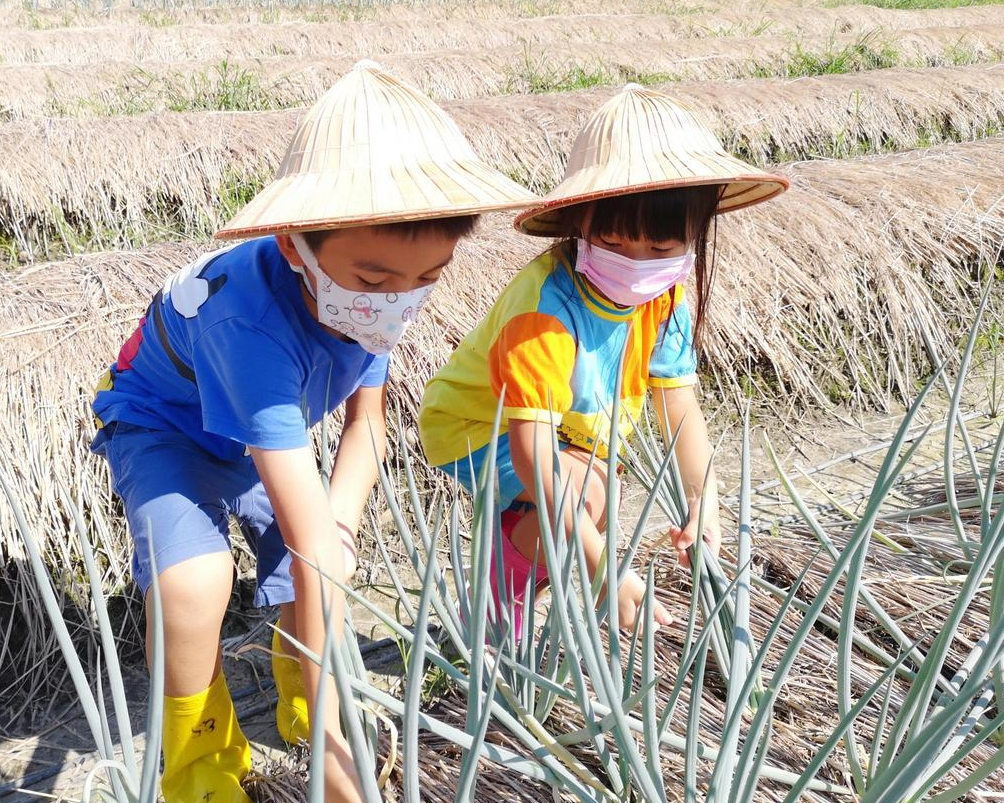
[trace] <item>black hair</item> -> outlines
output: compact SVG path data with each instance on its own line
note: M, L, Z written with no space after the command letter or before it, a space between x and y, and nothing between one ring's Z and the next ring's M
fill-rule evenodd
M473 232L481 215L465 215L463 216L443 217L419 220L379 224L379 230L406 239L415 239L425 235L460 238L468 236ZM316 252L330 235L343 229L304 231L302 235L312 251Z
M725 185L712 184L618 195L560 209L560 237L566 240L579 237L614 235L634 240L646 239L654 241L678 240L692 246L695 254L696 297L694 307L694 344L697 348L702 340L707 308L715 276L716 227L712 226ZM712 246L710 264L708 258L709 233Z

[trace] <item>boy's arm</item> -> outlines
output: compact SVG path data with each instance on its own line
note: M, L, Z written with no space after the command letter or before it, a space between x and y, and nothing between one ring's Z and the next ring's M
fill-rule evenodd
M664 441L668 446L672 433L679 432L675 451L691 515L690 521L683 529L671 527L669 533L682 565L689 566L686 549L696 541L702 493L704 497L704 540L712 549L715 555L719 553L721 538L717 481L713 466L709 471L712 455L705 419L692 385L674 388L652 387L653 399ZM708 484L705 491L705 476Z
M304 561L316 563L323 573L332 577L343 577L343 554L341 540L333 535L335 524L327 493L319 476L313 450L309 445L291 450L264 450L252 447L250 451L271 502L284 540L292 554L291 572L295 593L297 637L306 647L319 656L324 649L325 620L321 589L322 579L315 568ZM323 679L327 684L325 719L327 755L325 778L329 802L354 803L363 799L347 743L340 730L338 697L331 677ZM337 638L341 639L344 617L344 594L332 583L323 579L324 597L332 607L332 620ZM320 668L309 660L301 660L310 711L315 711L316 694L320 680Z
M346 552L345 578L351 577L355 570L356 539L361 517L370 493L379 476L379 466L386 454L386 385L374 387L361 387L346 400L345 420L333 466L330 487L330 506L337 530L337 540L344 545Z

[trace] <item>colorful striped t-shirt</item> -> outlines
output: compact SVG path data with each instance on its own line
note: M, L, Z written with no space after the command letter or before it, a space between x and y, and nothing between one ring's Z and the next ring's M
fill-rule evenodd
M555 421L561 441L590 450L599 437L598 454L604 457L617 372L624 357L620 433L627 435L641 412L648 387L681 387L696 384L696 359L692 345L692 325L682 286L676 286L650 302L629 309L612 305L572 268L572 254L558 246L525 266L503 291L485 319L465 337L448 362L427 385L420 414L420 434L428 461L440 467L465 457L490 442L496 410L504 388L502 432L511 420Z

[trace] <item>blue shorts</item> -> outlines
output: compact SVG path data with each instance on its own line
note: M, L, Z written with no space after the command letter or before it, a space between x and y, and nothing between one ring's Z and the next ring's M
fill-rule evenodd
M236 520L247 543L256 556L257 588L253 603L259 607L291 602L294 598L290 560L266 492L250 455L238 461L220 461L180 432L154 430L114 421L98 433L93 449L105 455L110 468L114 492L121 496L134 545L131 571L144 596L152 583L151 544L155 555L158 573L193 557L231 550L229 527L231 516Z
M508 433L500 433L497 442L496 465L496 474L498 481L497 502L500 510L507 510L525 490L524 485L517 475L512 460ZM491 444L489 443L475 451L469 456L437 468L457 480L467 491L473 494L474 482L480 480L482 469L487 458ZM563 451L569 447L568 443L559 440L559 449Z

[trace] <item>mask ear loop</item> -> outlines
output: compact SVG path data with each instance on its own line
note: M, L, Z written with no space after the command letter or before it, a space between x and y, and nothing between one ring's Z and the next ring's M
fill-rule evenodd
M298 233L293 233L290 236L297 254L303 262L305 267L314 275L314 279L319 282L317 274L320 272L316 257L302 235ZM300 275L308 291L313 298L317 301L317 293L308 280L304 268L296 265L291 265L291 268Z

